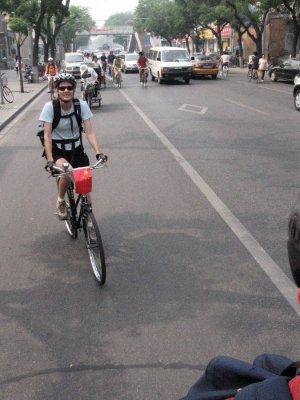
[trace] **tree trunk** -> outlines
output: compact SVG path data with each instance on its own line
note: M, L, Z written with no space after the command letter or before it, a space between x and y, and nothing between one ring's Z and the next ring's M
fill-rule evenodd
M17 48L18 62L19 73L20 83L20 92L23 93L24 93L24 88L23 79L22 68L21 51L21 46L18 42L17 44Z
M295 26L294 24L294 34L292 46L292 53L291 55L293 58L296 57L297 51L297 45L300 33L300 27L299 25Z
M190 50L189 41L188 39L190 38L186 37L185 36L186 46L187 49L189 54L190 54Z
M56 42L55 37L51 37L50 44L51 57L55 60L56 52Z

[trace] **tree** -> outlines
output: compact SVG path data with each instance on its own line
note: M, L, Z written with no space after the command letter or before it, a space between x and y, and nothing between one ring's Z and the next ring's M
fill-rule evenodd
M126 25L133 20L134 14L131 12L125 12L121 13L117 13L110 16L109 17L109 18L105 20L104 26L124 25Z
M22 72L21 55L21 48L25 40L28 35L28 25L26 21L24 19L16 17L12 17L9 22L9 25L14 34L14 38L17 46L18 66L19 73L20 79L20 89L21 93L24 93L24 89Z
M47 4L47 11L45 15L42 23L41 32L41 37L43 41L44 45L44 60L47 61L50 48L51 57L55 59L56 45L56 40L65 19L69 14L69 8L70 0L66 0L66 4L62 4L61 0L52 0L52 3Z
M58 35L58 38L62 41L65 51L67 51L75 38L76 32L80 32L85 30L88 31L96 24L89 13L88 9L85 7L70 6L69 11L69 16L65 20L62 26Z
M284 8L280 6L280 11L284 14L288 13L288 14L291 18L293 25L294 37L293 35L292 53L292 57L295 57L297 52L297 44L299 39L300 33L300 0L283 0L283 4Z
M160 36L166 39L171 46L172 44L172 40L184 36L187 31L185 27L185 19L180 16L178 4L170 0L140 0L134 14L135 23L134 24L134 29L140 32L146 31L151 33L156 36Z
M26 1L22 0L0 0L5 2L5 6L9 12L14 12L16 17L20 17L26 21L28 25L32 27L35 33L34 37L33 52L33 65L37 67L39 59L39 41L42 34L49 34L53 49L54 48L55 38L61 26L63 20L68 14L70 0L30 0ZM52 17L54 18L55 30L51 33L49 29L50 23Z
M263 52L262 45L262 38L265 27L267 15L270 10L278 4L278 0L262 0L257 2L245 0L225 0L227 5L233 10L236 21L244 28L248 35L254 43L257 51L260 56Z

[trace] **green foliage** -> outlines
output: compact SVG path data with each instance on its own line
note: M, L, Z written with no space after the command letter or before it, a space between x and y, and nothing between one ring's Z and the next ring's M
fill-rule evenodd
M96 24L89 13L88 9L85 7L70 6L69 11L69 16L65 20L59 32L58 37L62 42L65 48L74 40L76 32L80 32L85 30L88 31Z
M135 15L131 12L124 12L122 13L117 13L110 16L105 22L104 26L125 25L126 25L133 20L133 16Z
M24 19L18 17L14 17L9 20L10 29L14 32L14 36L17 44L21 46L28 35L28 23Z
M184 15L180 13L180 8L176 2L171 0L140 0L134 15L134 29L138 31L147 31L157 36L161 36L165 38L170 42L173 39L184 35L189 32L188 25Z

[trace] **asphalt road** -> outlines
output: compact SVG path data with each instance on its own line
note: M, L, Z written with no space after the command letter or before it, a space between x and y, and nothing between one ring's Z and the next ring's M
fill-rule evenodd
M150 83L146 89L140 87L137 74L125 74L121 91L110 85L103 91L103 107L94 108L94 124L103 150L109 157L108 168L95 171L93 183L94 211L100 226L107 258L107 284L100 289L92 275L82 235L75 242L69 238L62 224L54 216L56 198L55 181L47 178L38 140L35 136L36 124L41 108L50 95L45 93L17 118L0 143L1 220L0 311L0 399L61 400L87 399L124 400L175 400L183 396L198 377L209 360L216 355L224 354L250 361L258 354L268 351L299 359L299 311L295 303L296 292L289 272L286 248L288 214L300 188L299 165L299 113L293 109L292 84L267 82L263 84L248 83L244 74L233 71L226 80L193 80L191 85Z

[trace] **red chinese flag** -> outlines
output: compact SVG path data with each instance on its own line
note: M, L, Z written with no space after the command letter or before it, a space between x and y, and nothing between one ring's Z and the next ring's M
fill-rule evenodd
M299 400L300 398L300 377L299 375L289 381L289 387L291 395L293 400Z
M84 167L80 168L77 168L72 170L73 174L75 183L75 189L77 194L84 194L92 192L92 175L91 168L89 167Z

